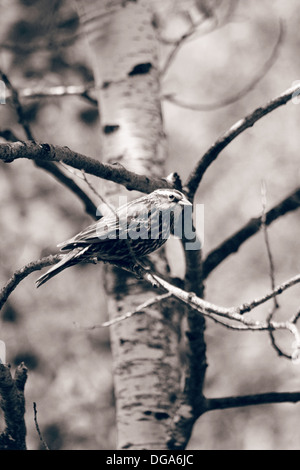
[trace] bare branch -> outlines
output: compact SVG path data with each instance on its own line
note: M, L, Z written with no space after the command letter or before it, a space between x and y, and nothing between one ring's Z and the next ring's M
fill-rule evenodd
M203 31L195 30L195 35L196 33L198 38L199 36L203 37L221 28L226 25L232 16L237 6L238 0L229 0L226 5L226 11L222 18L217 18L212 10L208 11L207 6L204 11L203 5L198 5L197 3L197 8L200 9L202 14L204 15L205 19L197 22L193 22L194 28L198 28L203 23L204 25L205 20L208 19L211 21L211 25ZM176 47L178 40L170 39L166 38L160 34L158 38L161 43L165 45L172 45Z
M5 285L0 291L0 311L1 309L11 293L13 292L20 282L24 279L30 274L47 266L52 265L56 263L61 259L61 255L51 255L30 263L21 268L22 269L17 270Z
M51 174L55 178L73 192L79 199L83 203L85 210L85 212L89 215L95 220L98 218L97 215L98 211L96 206L89 196L78 186L72 178L70 178L61 171L56 164L49 162L36 162L37 166L43 168Z
M204 411L209 411L216 410L232 408L255 405L278 403L290 402L291 403L296 403L300 401L300 392L270 392L268 393L262 393L250 395L215 398L206 399L207 410Z
M264 237L269 265L269 274L271 283L271 287L273 291L275 287L275 270L273 257L271 249L268 231L266 223L266 204L267 206L266 197L266 185L264 180L262 183L261 189L262 209L262 213L261 220ZM278 304L275 296L274 298L274 307L278 309Z
M206 257L203 263L203 279L207 278L210 273L225 259L232 254L238 251L242 244L252 236L259 232L262 224L262 220L261 216L256 218L252 218L249 222L211 251ZM280 217L292 211L297 210L300 206L300 188L297 188L295 191L276 205L266 213L265 222L266 226L268 226Z
M243 314L250 311L276 296L281 294L286 290L300 282L300 275L298 275L284 282L275 288L264 296L258 299L256 299L248 303L242 304L237 310L239 314Z
M196 295L197 294L187 292L169 283L155 274L151 273L140 266L132 271L137 277L143 278L154 286L159 286L168 292L168 296L172 295L198 311L203 315L210 317L212 314L214 320L216 316L224 317L241 323L251 330L258 330L262 331L267 330L288 329L295 337L296 342L295 348L300 350L300 338L297 330L295 324L300 314L295 316L289 322L276 322L272 321L262 322L243 317L244 313L249 312L255 308L282 293L286 290L300 282L300 275L294 277L283 283L262 297L243 304L238 307L225 308L206 301ZM46 266L52 265L56 263L61 259L61 255L52 255L28 264L14 273L12 277L0 291L0 310L9 296L21 281L34 271L39 270ZM162 300L161 295L137 307L136 311L125 314L121 319L129 317L153 303ZM130 270L128 266L123 269ZM122 264L117 267L123 268Z
M282 293L286 290L300 282L300 274L286 281L264 296L258 299L255 299L248 303L244 303L238 307L233 307L227 308L215 305L202 299L193 293L189 293L173 285L153 274L155 281L166 290L180 300L203 315L215 320L216 317L221 317L229 319L244 325L244 329L257 331L282 330L287 330L294 335L294 343L292 344L293 352L291 358L296 360L299 356L300 350L300 336L295 324L294 319L285 322L265 321L258 321L243 316L244 313L249 312L255 308Z
M56 178L60 182L74 193L84 204L86 212L95 219L96 217L97 208L88 196L72 179L68 177L58 168L57 164L49 161L41 161L37 159L33 161L37 167L42 168ZM6 75L0 69L0 76L10 93L10 97L12 101L12 104L17 114L19 124L23 127L26 137L31 141L35 140L30 126L25 116L22 104L21 103L18 90L14 87ZM16 136L12 133L6 133L5 138L16 142Z
M89 94L95 89L94 84L90 85L63 85L46 87L44 86L32 88L24 88L19 90L19 97L22 98L30 98L30 99L55 97L72 96L77 96L82 97L89 101L92 104L96 106L98 105L98 100ZM6 98L11 99L11 93L9 92L6 96Z
M8 91L10 91L11 95L11 99L13 107L17 113L18 119L19 124L22 126L26 136L28 140L34 140L34 138L28 122L26 118L20 101L19 96L17 89L13 86L6 74L1 70L0 71L0 77L1 79L4 83Z
M120 163L112 164L104 164L99 161L71 150L67 147L56 146L45 143L43 144L32 141L0 144L0 160L9 163L20 158L25 158L39 162L39 164L47 164L55 162L62 162L72 167L80 170L84 170L85 173L89 174L124 185L129 190L135 190L147 193L159 188L172 188L173 186L167 179L161 178L148 177L144 175L139 175L126 169Z
M173 294L167 293L160 295L151 298L144 302L138 306L133 310L117 317L109 321L107 321L99 325L94 325L86 327L79 326L81 327L79 328L83 328L87 330L93 330L99 328L104 328L112 326L115 324L125 320L137 314L144 313L145 310L151 306L164 300L170 297Z
M175 418L177 418L172 434L171 438L168 444L168 449L184 449L189 438L195 421L203 414L209 411L241 407L245 406L282 403L298 403L300 400L300 392L270 392L266 393L260 393L251 395L223 397L219 398L210 398L202 397L198 407L192 409L186 406L185 410L182 410L184 414Z
M288 289L300 283L300 275L297 275L281 284L271 291L264 295L264 296L246 303L244 303L237 307L220 307L197 296L196 294L187 292L180 288L169 283L155 274L151 274L159 285L179 299L193 307L199 308L204 315L214 314L247 324L247 325L251 327L252 321L244 319L243 314L249 312L259 306L278 295L280 295ZM265 330L265 324L255 321L253 327L259 327L263 325Z
M262 227L269 265L269 273L271 284L272 291L275 287L275 270L273 257L270 244L268 229L266 223L266 206L267 194L266 185L263 180L261 189L262 203ZM272 346L279 355L287 358L292 360L292 356L283 352L276 342L275 336L272 329L270 329L269 334ZM270 324L273 319L275 313L279 306L276 296L273 299L274 303L273 307L270 312L267 319Z
M190 27L186 33L182 35L179 39L175 40L169 40L161 36L159 38L160 42L166 45L170 45L174 46L166 60L164 65L160 73L161 76L165 76L167 72L176 58L180 50L188 41L193 40L197 37L197 38L205 36L207 34L220 28L226 24L232 15L235 9L236 5L236 0L230 0L227 10L221 22L214 16L212 11L208 12L207 7L205 13L203 7L202 12L204 15L204 19L202 18L196 22L190 22L192 23ZM205 31L206 32L199 31L199 28L206 22L204 21L209 18L214 20L210 29Z
M251 127L259 120L279 107L284 105L292 99L295 95L300 93L300 87L298 84L287 90L277 97L273 99L266 104L256 109L245 117L238 121L216 141L202 157L194 169L190 174L186 182L185 189L191 201L193 199L199 185L206 171L222 151L239 135L247 129Z
M243 314L250 311L278 295L282 293L289 288L300 283L300 275L294 277L278 286L273 290L262 297L243 304L238 307L233 307L227 308L218 306L204 300L193 293L187 292L169 283L160 277L145 270L142 266L138 266L135 270L131 270L137 277L142 278L156 287L161 287L168 292L165 295L156 297L145 302L132 312L127 313L121 317L108 324L101 325L108 326L125 319L161 300L172 295L203 315L218 321L218 317L223 317L241 323L244 327L239 329L244 329L260 331L279 330L285 329L289 331L294 335L295 341L293 345L294 350L291 359L298 359L300 348L300 336L295 324L300 315L299 313L286 322L282 322L268 321L264 322L256 321L250 318L245 318ZM61 259L61 255L52 255L30 263L14 273L12 277L0 291L0 310L9 296L21 281L31 273L44 267L55 264ZM129 266L125 267L119 265L117 267L129 270ZM191 331L197 339L198 329L195 332ZM230 325L226 324L224 326L230 327Z
M160 70L160 75L163 76L165 75L177 56L179 52L182 47L196 32L198 27L203 24L203 19L201 19L197 24L193 24L187 32L178 39L175 43L173 42L174 46L166 60L164 65L161 71Z
M34 418L35 426L41 442L47 451L49 448L43 437L41 432L39 426L37 418L37 407L35 402L33 402Z

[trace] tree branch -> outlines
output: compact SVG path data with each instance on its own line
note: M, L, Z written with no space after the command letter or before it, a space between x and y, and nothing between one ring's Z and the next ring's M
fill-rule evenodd
M298 361L300 352L300 335L295 324L299 316L293 317L285 322L265 321L257 321L251 318L244 317L243 314L249 312L255 308L282 293L286 290L295 285L300 283L300 274L286 281L259 299L255 299L248 303L245 303L237 307L232 307L228 308L216 305L210 302L205 301L193 293L189 293L173 285L154 274L152 276L156 282L168 292L172 294L181 301L198 311L201 315L206 316L214 320L218 317L223 317L243 325L245 329L256 331L283 330L289 331L294 337L294 343L292 344L293 352L290 358ZM229 327L231 325L224 325Z
M30 263L21 268L22 269L17 270L5 285L0 291L0 311L1 309L11 293L13 292L20 282L33 272L39 270L43 268L57 263L61 259L61 255L51 255Z
M54 162L62 162L72 167L80 170L84 170L85 173L89 174L124 185L129 190L134 190L148 193L159 188L173 188L174 186L169 182L167 178L149 177L137 174L124 168L121 164L104 164L99 161L71 150L67 147L56 146L45 143L43 144L32 141L0 144L0 159L6 163L10 163L20 158L24 158L36 161L40 164L44 164L48 165Z
M245 117L238 121L216 141L202 157L194 169L190 174L187 180L184 188L189 196L190 200L192 200L203 177L206 171L221 152L227 146L239 135L244 131L252 126L259 120L279 107L284 105L300 92L300 86L296 85L270 101L266 104L256 109Z
M203 263L203 279L207 278L210 273L226 258L230 255L238 251L238 250L242 244L259 231L262 225L262 216L252 219L245 225L209 253ZM292 211L299 209L300 205L300 188L297 188L296 190L271 209L265 214L265 225L267 226L280 217Z
M96 324L89 326L84 326L78 325L79 329L92 330L100 328L104 328L112 326L119 322L124 321L132 317L137 314L142 314L148 308L161 301L171 297L173 295L169 293L166 293L152 297L136 307L135 309L131 311L119 316L100 324Z
M54 176L56 179L69 189L83 202L86 212L93 217L92 218L96 219L97 209L93 202L83 190L70 178L65 175L58 167L55 163L47 161L41 161L37 159L34 162L36 166L43 169ZM18 90L13 86L7 75L0 70L0 77L3 81L9 92L13 107L17 113L19 125L21 125L28 140L33 141L35 140L30 126L25 116L22 104L21 103ZM1 135L7 140L11 140L16 143L16 137L11 131L7 131Z
M82 97L87 100L96 107L98 105L98 101L90 95L90 92L94 90L94 84L90 85L62 85L46 87L44 86L32 88L24 88L19 90L19 96L26 99L28 98L33 99L42 98L70 96L77 96ZM6 99L10 99L12 96L11 92L7 92Z
M300 274L295 276L279 285L273 290L261 297L234 307L222 307L207 301L190 292L187 292L180 288L169 283L155 274L152 274L152 276L157 283L159 285L179 299L194 308L194 307L200 310L203 315L215 314L232 320L239 321L250 326L252 326L256 329L262 328L267 330L267 324L250 320L243 317L244 314L249 312L259 306L276 296L281 294L291 287L300 283ZM148 277L144 276L145 279L149 281ZM150 275L149 274L146 270L146 275Z
M288 402L292 403L296 403L300 401L300 392L270 392L268 393L262 393L250 395L215 398L210 398L206 399L206 411L218 410L245 406L267 404Z
M177 423L177 427L168 444L169 449L185 449L185 448L190 436L190 429L196 420L203 414L209 411L255 405L265 404L282 403L290 402L291 403L296 403L300 401L300 392L268 392L270 393L265 393L241 396L237 396L216 398L203 398L201 405L198 409L194 410L194 416L190 415L190 410L186 408L184 419Z

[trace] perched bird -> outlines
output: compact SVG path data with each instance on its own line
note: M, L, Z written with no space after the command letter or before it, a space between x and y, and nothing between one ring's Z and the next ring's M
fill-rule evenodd
M190 202L180 191L173 189L158 189L151 193L134 200L117 208L114 214L103 217L72 238L58 245L62 251L68 250L61 260L35 281L38 287L63 270L78 263L90 261L102 261L113 262L117 264L136 264L138 259L151 253L161 247L176 229L176 225L185 206L191 206Z

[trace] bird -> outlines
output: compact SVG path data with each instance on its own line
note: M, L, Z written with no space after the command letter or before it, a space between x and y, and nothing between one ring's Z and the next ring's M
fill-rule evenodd
M73 237L57 245L62 252L66 251L61 260L36 280L37 288L68 267L85 262L97 261L110 262L122 265L136 265L142 257L150 254L160 248L176 230L176 223L181 224L180 218L185 207L193 205L180 190L162 188L124 204L116 209L112 214L103 217Z

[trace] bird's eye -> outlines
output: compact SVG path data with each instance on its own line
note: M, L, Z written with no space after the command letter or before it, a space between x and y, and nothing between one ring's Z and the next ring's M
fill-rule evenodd
M169 201L174 201L175 199L175 195L174 194L170 194L168 197Z

